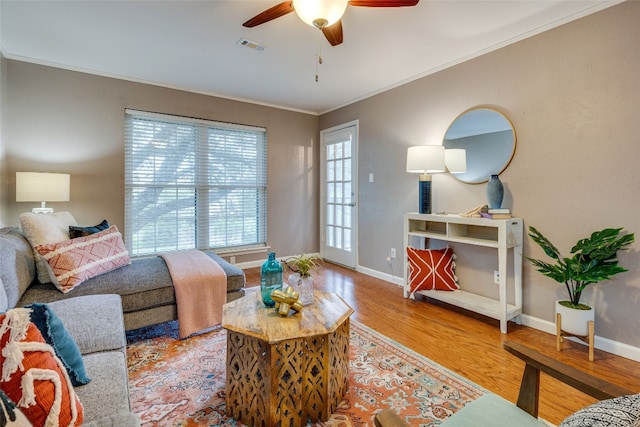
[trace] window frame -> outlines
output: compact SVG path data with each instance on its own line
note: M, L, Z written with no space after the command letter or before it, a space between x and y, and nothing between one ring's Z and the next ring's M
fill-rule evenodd
M124 122L125 192L125 244L132 256L147 256L174 250L193 249L240 252L266 248L267 237L267 128L129 109L125 109ZM155 184L156 179L170 177L157 174L158 166L150 168L153 183L137 181L133 175L144 175L135 168L134 145L150 143L135 135L135 121L148 121L155 131L157 127L175 127L175 133L180 128L192 128L193 147L175 166L176 172L181 169L184 162L194 169L186 168L191 183L185 184L177 182ZM180 213L180 209L176 210L176 239L162 247L158 223L163 219L163 215L158 215L153 223L152 242L145 249L134 235L136 215L140 216L140 209L135 213L134 192L149 189L155 196L155 203L162 199L160 194L171 191L187 193L193 190L193 204L181 210L193 210L193 226L182 227L179 222L190 223L190 213ZM222 222L222 244L212 243L214 217L218 223ZM214 179L211 169L219 158L225 159L215 166L221 166L220 183ZM256 215L252 221L247 221L246 206L252 207L255 200ZM248 174L238 176L237 169L238 161L242 166L252 168ZM210 202L210 197L215 192L221 195L214 207ZM252 229L255 221L255 230L248 234L256 238L246 240L246 228ZM141 155L137 162L156 160L153 154L146 158ZM243 225L234 227L227 224L232 217ZM235 229L234 239L230 242L229 229ZM246 158L251 158L256 162L246 166ZM244 154L246 140L252 143L246 146L249 156ZM242 206L234 210L235 215L230 215L232 206ZM176 202L186 198L175 195ZM182 179L178 173L170 178ZM172 150L179 151L177 146L172 146ZM149 217L153 220L153 208ZM185 232L186 239L179 237Z

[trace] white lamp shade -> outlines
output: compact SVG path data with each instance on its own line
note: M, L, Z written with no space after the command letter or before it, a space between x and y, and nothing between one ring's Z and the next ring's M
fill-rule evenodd
M445 172L445 150L443 145L424 145L422 146L413 146L408 148L407 153L406 171L411 173L430 174Z
M70 200L70 174L52 173L22 172L16 172L16 202L64 202Z
M466 150L462 149L445 149L445 162L446 166L450 173L454 174L461 173L465 173L467 169L466 162Z
M318 22L322 22L323 26L330 26L339 20L344 13L348 4L348 0L293 0L293 6L296 13L304 22L311 26L318 26Z

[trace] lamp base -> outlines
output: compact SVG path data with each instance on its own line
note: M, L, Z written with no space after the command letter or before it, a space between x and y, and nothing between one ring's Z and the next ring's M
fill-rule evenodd
M431 214L431 175L421 175L419 181L419 213L424 214Z
M44 208L40 207L38 208L34 208L32 209L32 213L39 213L37 214L44 213L53 213L55 209L51 208Z

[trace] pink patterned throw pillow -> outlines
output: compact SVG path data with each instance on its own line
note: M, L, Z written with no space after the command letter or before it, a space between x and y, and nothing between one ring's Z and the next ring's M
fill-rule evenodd
M51 244L44 244L34 247L46 260L56 279L54 283L58 289L65 294L81 283L91 278L129 264L131 263L128 252L125 247L121 235L116 226L112 226L106 230L91 235Z

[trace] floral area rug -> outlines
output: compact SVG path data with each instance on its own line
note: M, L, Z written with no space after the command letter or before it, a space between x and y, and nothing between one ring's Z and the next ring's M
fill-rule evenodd
M134 411L140 416L143 427L162 426L239 426L243 424L225 416L226 330L219 328L182 340L178 338L177 321L127 332L128 345L127 349L131 400ZM382 409L393 408L410 426L435 426L469 402L485 394L485 390L435 363L361 324L351 320L350 344L349 389L338 409L328 421L316 424L320 426L373 426L373 415Z

